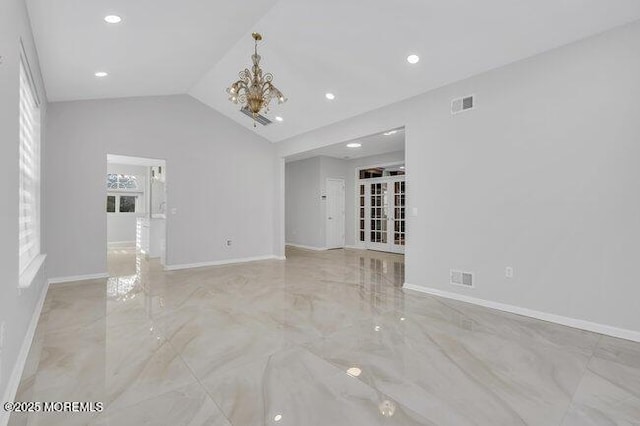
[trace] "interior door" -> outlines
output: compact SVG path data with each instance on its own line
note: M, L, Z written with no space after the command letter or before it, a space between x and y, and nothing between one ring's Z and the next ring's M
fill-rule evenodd
M359 212L358 222L359 226L359 241L368 249L399 253L404 253L405 239L405 222L406 218L405 211L405 184L404 177L386 177L365 181L361 180L359 184L359 194L358 198Z
M326 192L327 196L326 201L326 248L342 248L345 244L345 184L343 179L328 178L326 182Z
M393 188L393 215L391 218L392 225L390 231L391 252L404 253L406 229L405 227L406 219L405 194L406 186L404 179L392 182Z
M376 182L374 183L369 183L369 243L366 248L377 250L389 251L389 239L389 205L388 182Z

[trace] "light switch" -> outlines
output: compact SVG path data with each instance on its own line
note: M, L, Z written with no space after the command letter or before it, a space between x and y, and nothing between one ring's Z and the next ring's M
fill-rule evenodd
M171 210L170 210L172 215L178 214L177 213L177 208L171 208Z

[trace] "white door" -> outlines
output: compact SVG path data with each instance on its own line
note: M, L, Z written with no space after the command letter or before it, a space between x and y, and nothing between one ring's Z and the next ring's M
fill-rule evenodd
M404 253L405 239L405 187L404 176L400 177L387 177L363 180L359 182L359 194L358 198L359 212L358 222L359 228L359 243L369 249L400 253Z
M345 244L345 184L343 179L328 178L326 182L326 248L342 248Z

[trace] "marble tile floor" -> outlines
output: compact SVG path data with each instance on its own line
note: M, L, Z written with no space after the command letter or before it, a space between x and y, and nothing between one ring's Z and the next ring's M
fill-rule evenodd
M118 425L236 425L354 426L387 425L640 425L640 344L401 289L405 269L402 256L361 250L309 251L289 248L286 261L267 261L164 273L157 261L148 261L125 249L110 252L109 279L50 286L17 396L16 401L101 401L106 405L102 413L12 415L9 425Z

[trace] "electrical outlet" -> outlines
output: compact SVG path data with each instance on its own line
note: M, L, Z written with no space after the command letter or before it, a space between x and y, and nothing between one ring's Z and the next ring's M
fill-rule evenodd
M232 245L232 241L231 239L227 239L225 242L225 246L228 248L230 248Z
M513 278L514 276L514 271L513 267L507 266L505 269L505 277L508 278Z

